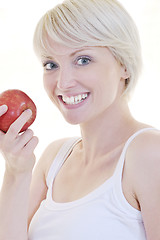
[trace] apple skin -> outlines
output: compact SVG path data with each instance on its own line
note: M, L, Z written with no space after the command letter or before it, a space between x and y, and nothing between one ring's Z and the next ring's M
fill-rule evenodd
M9 89L0 94L0 106L3 105L7 105L8 107L8 109L6 113L0 117L0 130L6 133L8 130L10 126L22 113L24 111L28 109L31 109L32 113L32 116L31 117L23 127L20 131L21 132L25 131L34 121L36 117L37 111L35 103L32 100L27 94L20 90L16 89Z

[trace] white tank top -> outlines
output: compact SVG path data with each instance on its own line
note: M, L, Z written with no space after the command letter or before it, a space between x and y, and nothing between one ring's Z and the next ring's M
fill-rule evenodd
M38 210L32 219L29 230L29 240L146 240L146 237L141 212L132 207L127 201L124 196L121 182L126 150L133 139L138 135L143 132L154 128L145 128L135 133L129 138L124 147L114 173L112 177L107 180L100 186L82 198L72 202L60 203L55 202L52 198L52 187L54 179L67 157L75 146L81 139L79 138L72 138L64 144L58 153L51 166L46 180L48 187L47 197L41 204Z

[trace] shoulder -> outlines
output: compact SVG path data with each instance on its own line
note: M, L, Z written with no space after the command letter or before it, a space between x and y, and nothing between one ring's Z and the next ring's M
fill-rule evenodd
M156 130L153 129L142 133L135 138L131 143L128 148L126 155L126 166L127 170L129 173L135 195L137 196L138 201L144 201L143 197L149 200L151 196L151 189L160 189L160 176L159 172L160 166L160 131L155 129Z
M48 173L50 166L54 160L58 152L62 146L69 138L63 138L65 139L61 139L51 142L46 148L43 152L39 160L38 160L34 169L34 173L33 176L38 176L36 175L44 176L45 180Z
M30 191L30 195L29 214L29 224L31 220L35 212L36 212L40 205L41 201L45 199L46 198L47 190L46 177L48 173L50 166L54 160L55 157L58 152L63 144L67 141L68 138L64 138L66 139L61 139L50 143L43 153L40 159L37 163L34 170L34 175L33 173Z
M52 142L47 146L42 155L38 163L43 169L45 177L46 176L47 176L49 169L57 154L60 150L64 143L70 139L71 138L62 138L64 139L59 139Z
M159 216L160 208L160 203L159 205L160 199L160 131L156 130L150 130L139 135L131 142L126 155L126 163L129 179L132 184L132 195L135 196L141 211L146 232L147 239L157 239L160 235L160 231L159 227L160 221L160 214Z
M53 158L58 152L62 146L66 141L70 139L71 138L62 138L64 139L59 139L52 142L47 146L42 155L43 158L45 155L45 158L47 154L48 157L52 157Z
M68 137L70 138L65 138L56 140L52 142L47 146L42 155L37 163L35 168L34 173L41 172L46 180L48 173L48 172L56 156L64 144L68 142L69 140L69 144L73 144L81 137Z
M127 151L126 156L128 158L132 159L133 163L137 164L137 162L139 166L145 164L150 164L158 160L159 164L160 162L160 130L153 129L153 130L146 131L142 133L137 136L133 140L130 144Z

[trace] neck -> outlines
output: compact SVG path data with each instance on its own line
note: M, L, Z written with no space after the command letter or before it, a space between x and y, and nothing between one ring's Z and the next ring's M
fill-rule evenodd
M134 133L135 130L137 125L136 122L131 115L128 105L124 100L120 105L116 105L116 104L108 109L99 116L96 118L91 120L91 121L81 124L81 129L82 141L83 147L84 159L95 159L102 156L108 152L109 152L118 147L121 145L123 145L130 135Z

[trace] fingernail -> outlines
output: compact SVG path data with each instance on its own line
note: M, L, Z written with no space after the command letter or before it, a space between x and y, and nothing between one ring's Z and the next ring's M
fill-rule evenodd
M30 109L25 110L31 115L32 115L32 110Z
M8 110L8 106L7 105L3 105L1 106L0 106L2 111L5 112Z

